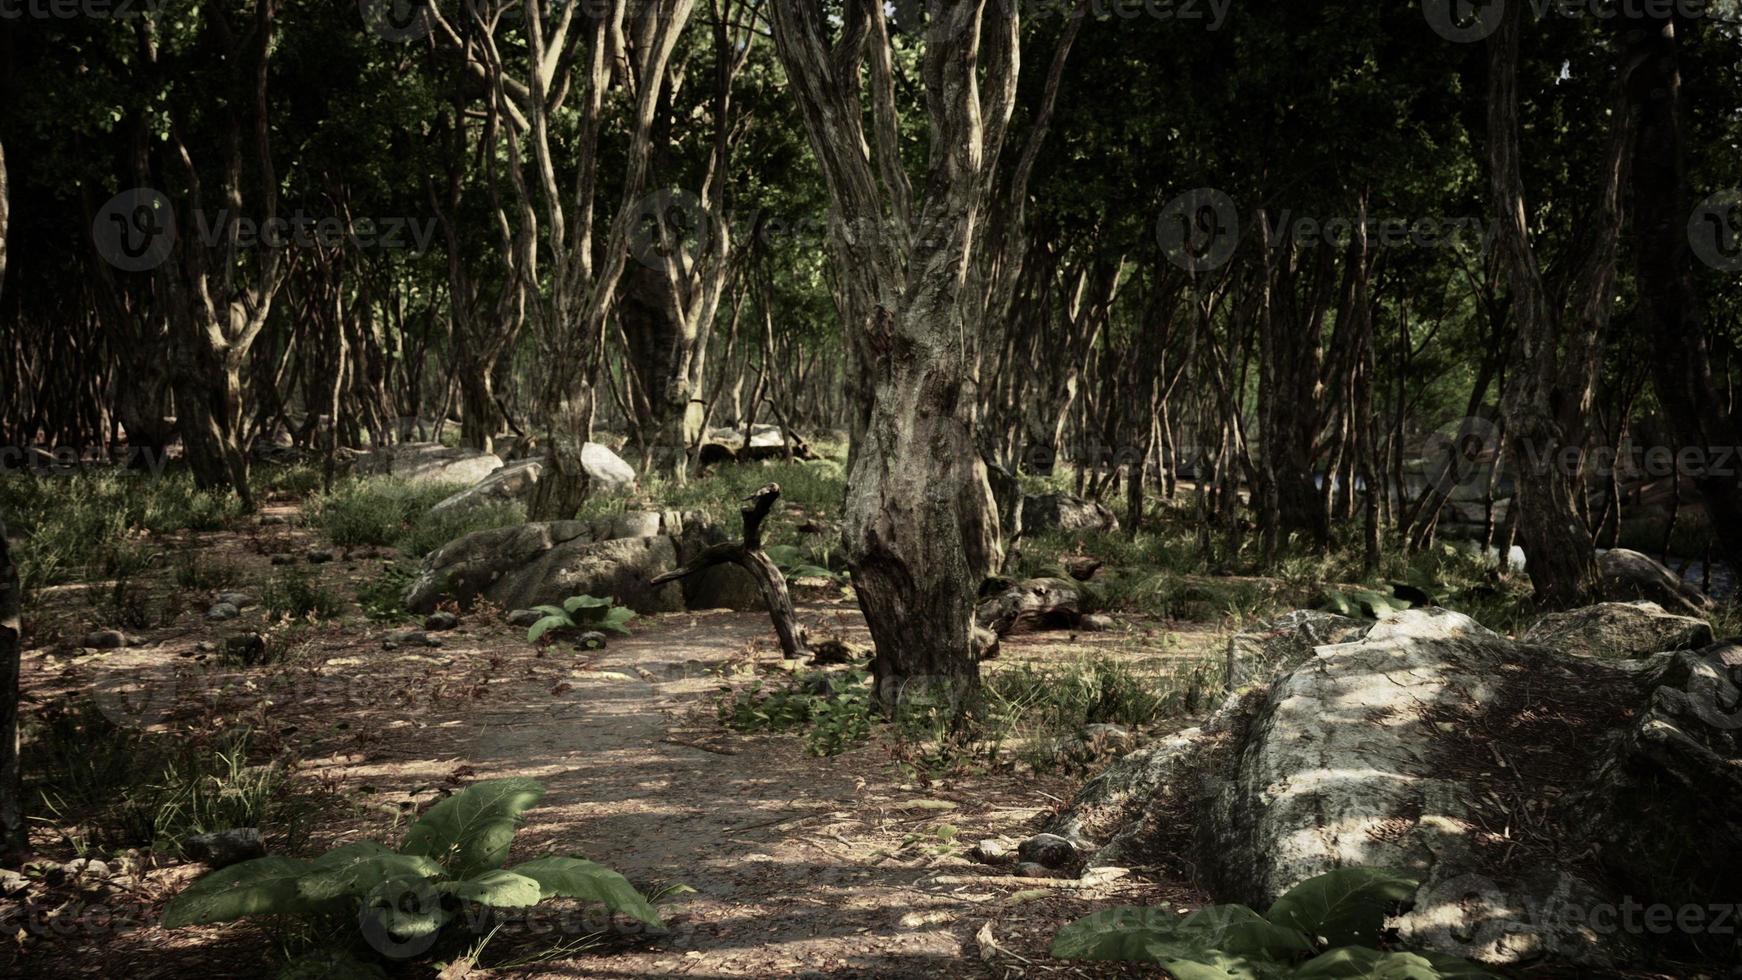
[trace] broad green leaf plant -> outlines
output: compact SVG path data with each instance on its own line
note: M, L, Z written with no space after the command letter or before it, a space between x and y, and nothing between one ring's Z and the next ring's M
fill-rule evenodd
M528 629L527 642L536 643L544 636L554 630L611 631L628 636L627 623L638 615L632 609L616 606L612 598L600 598L588 595L578 595L566 599L561 606L547 605L534 606L534 610L544 615Z
M1178 980L1305 980L1309 978L1348 978L1352 980L1473 980L1498 976L1478 965L1449 954L1380 950L1388 911L1413 897L1418 881L1383 870L1350 866L1308 879L1277 899L1264 916L1241 904L1211 905L1179 917L1162 908L1120 907L1097 912L1061 928L1052 946L1052 955L1062 959L1109 960L1155 964Z
M468 906L498 909L528 908L553 897L590 900L657 930L665 926L650 902L616 871L577 857L545 856L504 869L514 833L523 813L541 799L545 788L535 780L516 777L479 782L431 807L408 831L398 851L369 840L347 844L312 859L269 856L232 865L201 877L167 905L163 926L170 928L218 923L255 915L286 915L356 927L363 942L349 945L388 959L407 959L431 950L449 927L473 920L461 914Z

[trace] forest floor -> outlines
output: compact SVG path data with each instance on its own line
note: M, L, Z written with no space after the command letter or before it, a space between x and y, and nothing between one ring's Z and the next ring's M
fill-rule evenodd
M207 622L203 611L217 589L186 589L169 570L177 554L240 571L251 582L269 578L271 555L302 555L320 543L283 508L238 530L173 534L155 571L136 577L137 600L162 607L125 649L92 652L78 647L103 586L45 587L27 617L23 680L27 719L90 700L128 738L209 746L246 730L249 761L272 760L288 774L260 819L271 852L309 855L362 838L394 844L421 808L477 779L534 776L548 789L515 839L512 862L548 853L582 855L615 868L656 899L670 927L665 935L637 935L616 922L605 928L572 902L543 907L497 931L472 963L462 951L444 977L471 976L952 976L1123 975L1119 968L1051 961L1046 952L1059 926L1107 904L1193 906L1203 901L1178 875L1145 868L1104 884L1041 886L966 856L977 839L1033 835L1089 774L996 760L938 766L916 758L885 725L838 756L813 756L794 734L746 734L721 723L722 690L786 679L765 614L716 611L645 616L602 651L536 648L488 607L467 614L431 648L383 642L408 626L349 616L270 626L257 606L231 622ZM63 798L32 839L48 870L0 901L0 974L156 977L263 975L302 937L253 922L167 931L157 925L165 902L205 870L168 850L136 851ZM1017 670L1112 656L1147 670L1187 670L1221 654L1221 626L1125 619L1110 633L1015 635L987 671ZM309 569L316 587L343 593L369 584L392 554L361 548ZM858 609L838 595L810 594L799 610L813 628L868 646ZM247 667L223 657L223 639L252 629L266 634L270 662ZM44 741L65 768L98 769L118 748ZM81 855L105 860L106 875L83 875L52 867Z

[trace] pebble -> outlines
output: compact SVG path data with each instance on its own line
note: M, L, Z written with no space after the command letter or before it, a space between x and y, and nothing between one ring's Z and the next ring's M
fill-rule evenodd
M87 648L106 649L118 649L128 645L128 638L122 631L111 629L91 631L84 638L82 645Z
M1013 854L1010 841L1000 838L991 838L978 841L969 855L976 860L989 864L998 864L1006 862L1012 858Z
M1023 862L1036 864L1045 868L1056 870L1071 867L1079 858L1075 847L1069 840L1054 834L1042 833L1029 838L1019 845L1018 853Z
M506 625L521 627L529 627L536 624L544 615L536 610L526 609L510 611L505 618Z
M444 631L454 629L459 623L458 617L453 613L445 611L438 611L427 617L424 622L424 629L432 631Z
M307 552L306 557L307 561L311 564L321 564L328 563L334 560L333 551L318 549L314 549Z
M247 609L258 604L258 599L250 594L239 592L225 592L217 595L215 601L219 603L226 603L234 606L239 610Z
M206 616L207 620L220 621L234 619L240 616L240 608L231 602L220 601L209 607Z

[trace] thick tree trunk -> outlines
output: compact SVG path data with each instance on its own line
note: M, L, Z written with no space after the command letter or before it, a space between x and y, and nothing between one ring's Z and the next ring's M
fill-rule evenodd
M1642 335L1652 338L1652 372L1659 402L1679 444L1709 454L1712 449L1742 445L1742 433L1714 384L1705 311L1694 280L1687 225L1691 213L1680 115L1679 32L1689 27L1684 19L1656 16L1637 8L1629 13L1627 43L1636 68L1629 84L1630 101L1640 115L1633 159L1632 189ZM1702 466L1692 474L1722 548L1732 567L1742 567L1742 488L1733 472L1706 472Z
M253 511L254 504L248 481L248 461L242 445L242 389L239 358L226 351L215 351L183 335L173 342L173 385L177 422L187 462L199 489L231 489L237 494L245 510Z
M21 852L27 844L23 817L18 715L21 644L20 612L22 601L18 576L11 556L4 515L0 515L0 852ZM9 212L9 191L4 149L0 146L0 287L4 286L6 267L6 246Z

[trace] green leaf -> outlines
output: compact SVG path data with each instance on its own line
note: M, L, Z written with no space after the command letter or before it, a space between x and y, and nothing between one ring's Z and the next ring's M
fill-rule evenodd
M1476 964L1446 954L1403 952L1385 952L1363 947L1342 947L1325 952L1299 967L1293 976L1305 980L1480 980L1499 976Z
M1291 975L1286 967L1264 960L1241 957L1221 950L1200 948L1188 943L1173 944L1155 943L1148 948L1148 955L1176 980L1280 980Z
M556 615L550 615L540 619L529 628L527 638L527 643L536 643L540 637L552 629L573 627L575 625L567 615L560 614Z
M1298 955L1313 953L1314 947L1310 939L1295 929L1273 924L1245 905L1209 905L1191 913L1178 923L1180 932L1203 946L1241 956L1255 956L1278 960L1288 960Z
M1291 889L1273 904L1265 918L1274 924L1296 930L1315 939L1321 947L1373 945L1379 941L1387 914L1393 905L1411 900L1418 885L1417 881L1386 870L1361 867L1345 867L1305 880Z
M307 860L278 856L268 856L240 863L211 872L193 883L167 905L163 925L167 928L222 922L257 914L291 914L311 911L309 904L298 893L297 882L312 866Z
M542 898L542 885L535 879L505 870L495 869L462 881L444 882L439 885L440 890L462 900L500 908L517 908L535 906Z
M613 912L620 912L658 929L665 925L647 899L617 872L591 861L569 857L551 856L527 862L510 869L515 874L537 880L543 898L564 897L594 900L600 902Z
M562 607L567 613L572 614L581 609L593 609L608 608L612 606L613 602L612 598L599 598L584 594L571 597L563 602Z
M416 877L396 877L380 882L363 899L360 917L396 941L402 942L431 935L441 929L452 917L452 912L443 906L438 889L425 879Z
M545 791L541 783L529 778L516 777L480 782L436 804L408 831L401 853L436 858L454 878L463 879L500 866L506 858L520 814L537 803Z
M1102 910L1068 924L1060 929L1051 947L1051 956L1061 959L1107 960L1153 962L1148 949L1151 944L1172 942L1178 935L1179 919L1167 910L1148 907L1116 907Z
M303 876L298 885L299 895L311 901L324 901L347 896L363 896L388 879L402 877L434 877L443 874L443 866L428 857L390 852L370 853L360 850L352 857L321 866L319 860L316 867ZM322 857L331 857L336 851Z
M638 615L633 610L625 607L612 607L595 625L602 629L611 630L628 636L629 631L625 628L627 623Z

